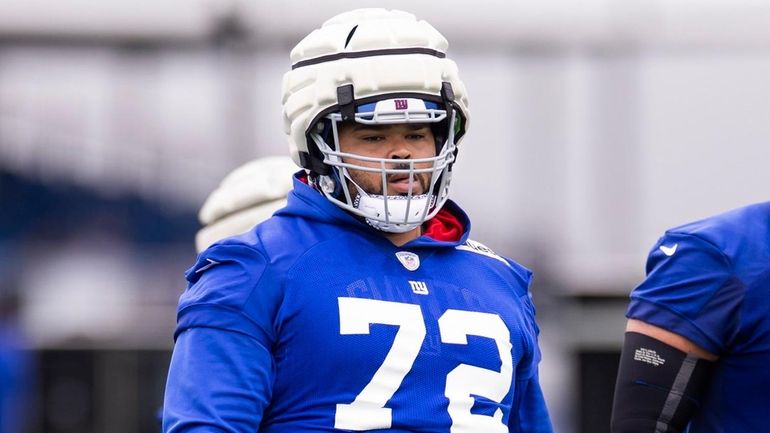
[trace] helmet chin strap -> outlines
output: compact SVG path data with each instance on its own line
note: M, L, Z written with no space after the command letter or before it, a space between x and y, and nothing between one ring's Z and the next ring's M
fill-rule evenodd
M365 217L366 223L379 230L391 233L403 233L408 232L422 225L422 217L430 206L430 194L425 194L414 196L410 200L402 196L365 195L358 194L354 200L353 207L366 213L377 216L386 221ZM384 206L387 199L387 212Z

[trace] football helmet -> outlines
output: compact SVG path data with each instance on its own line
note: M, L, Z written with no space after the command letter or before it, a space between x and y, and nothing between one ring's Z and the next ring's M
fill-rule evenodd
M287 156L270 156L253 160L239 167L224 177L219 186L207 197L198 214L199 221L203 226L198 232L195 239L197 252L201 252L214 243L226 237L233 236L247 231L257 224L267 219L277 210L285 206L286 197L293 187L292 173L298 169Z
M333 17L298 43L291 53L292 68L283 78L283 119L292 157L297 164L310 172L310 178L330 201L365 220L379 230L396 233L409 231L436 215L448 197L452 168L456 155L456 146L467 130L469 120L468 103L465 87L458 75L456 64L446 57L447 41L435 28L407 13L382 9L358 9ZM368 157L340 152L338 129L341 122L353 122L375 125L402 123L429 124L436 140L436 156L429 158L398 160ZM382 194L366 191L352 180L350 170L379 173L383 183ZM392 175L408 175L410 183L408 193L395 196L387 195L387 179ZM416 175L430 173L430 187L419 194L412 193Z

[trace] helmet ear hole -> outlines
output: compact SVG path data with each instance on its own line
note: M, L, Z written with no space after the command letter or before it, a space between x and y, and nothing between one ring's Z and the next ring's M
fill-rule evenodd
M465 134L467 130L467 120L462 111L455 111L456 117L454 121L454 140L457 144Z
M324 163L324 156L322 152L313 141L309 133L306 139L307 139L307 146L308 152L300 152L300 160L303 167L311 171L320 175L327 176L333 171L331 167Z
M447 119L435 124L431 124L430 127L433 134L436 148L436 154L440 153L449 135L449 123Z

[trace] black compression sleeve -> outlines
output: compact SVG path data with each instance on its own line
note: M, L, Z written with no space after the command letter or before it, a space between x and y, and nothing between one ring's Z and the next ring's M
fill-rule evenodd
M699 407L712 367L713 363L683 352L658 340L645 335L629 331L625 336L614 396L611 425L611 433L679 433L683 431L693 414Z

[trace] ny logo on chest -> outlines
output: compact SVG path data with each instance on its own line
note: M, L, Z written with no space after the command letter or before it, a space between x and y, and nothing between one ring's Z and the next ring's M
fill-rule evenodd
M422 281L410 281L412 280L408 281L408 282L410 286L413 293L423 295L428 295L429 291L426 283Z

